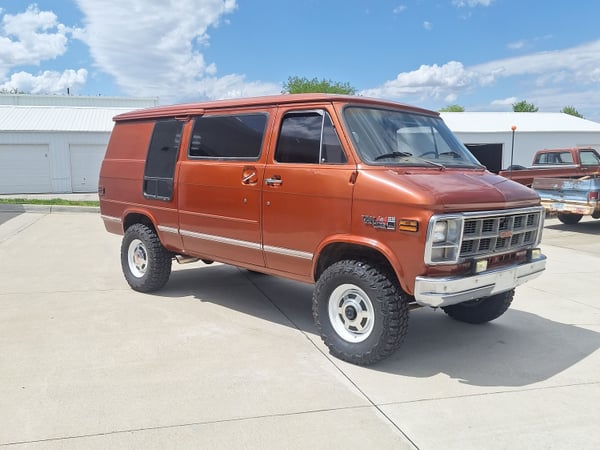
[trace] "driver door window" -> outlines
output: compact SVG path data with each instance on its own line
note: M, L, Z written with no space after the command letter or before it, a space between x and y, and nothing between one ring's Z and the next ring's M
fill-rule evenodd
M324 111L307 111L289 113L283 118L274 160L281 163L328 164L344 164L347 160L339 139L328 113Z

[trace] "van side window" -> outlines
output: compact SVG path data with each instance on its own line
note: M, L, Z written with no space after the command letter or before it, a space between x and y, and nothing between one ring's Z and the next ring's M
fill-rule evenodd
M189 151L189 158L231 159L242 160L255 160L259 158L267 121L267 114L261 113L259 114L247 114L216 116L202 116L195 119Z
M279 137L275 154L275 161L283 163L338 164L346 163L347 159L336 131L328 113L324 111L306 111L302 112L292 112L285 115L282 121Z
M180 140L182 132L183 122L172 119L167 120L160 120L156 122L153 131L145 167L143 186L143 192L145 197L163 200L171 200L173 193L173 183L175 167L177 159Z

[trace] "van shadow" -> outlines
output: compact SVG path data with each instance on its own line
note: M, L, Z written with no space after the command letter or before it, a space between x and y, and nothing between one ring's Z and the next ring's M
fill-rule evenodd
M483 325L471 325L452 320L441 311L424 308L411 311L408 334L401 348L386 360L364 369L410 377L427 378L442 373L465 384L480 386L524 386L546 380L566 370L596 352L600 347L600 333L575 326L553 321L528 312L511 309L496 321ZM226 265L218 265L174 271L168 285L156 295L175 298L188 296L270 322L300 330L316 341L320 341L313 323L311 308L313 286L280 278L254 273Z

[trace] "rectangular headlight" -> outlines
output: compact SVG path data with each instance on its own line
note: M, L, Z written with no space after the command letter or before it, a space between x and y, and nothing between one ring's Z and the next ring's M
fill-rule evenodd
M432 239L433 243L445 242L447 238L448 226L448 221L439 221L434 224L432 232Z
M457 262L459 258L460 242L462 238L462 227L463 221L462 217L444 216L434 217L430 221L428 234L427 238L425 260L429 264L436 264L453 263Z

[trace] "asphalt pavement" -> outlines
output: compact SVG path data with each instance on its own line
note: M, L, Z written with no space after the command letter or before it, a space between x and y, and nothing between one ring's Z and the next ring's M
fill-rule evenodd
M348 449L600 449L600 293L600 220L585 220L577 226L564 226L555 219L546 220L542 247L548 258L547 271L539 278L518 288L513 307L499 319L481 327L452 321L441 311L422 309L411 311L408 337L400 350L382 363L367 368L350 365L330 356L316 333L311 316L311 286L218 264L176 265L168 285L156 294L132 292L122 276L119 259L120 237L106 232L97 212L0 210L0 446L12 449L163 449Z

